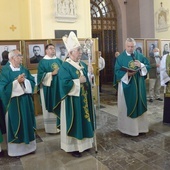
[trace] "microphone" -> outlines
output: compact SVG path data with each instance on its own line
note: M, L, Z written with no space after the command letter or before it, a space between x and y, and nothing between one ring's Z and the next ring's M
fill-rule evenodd
M133 52L131 55L131 56L133 60L134 62L135 60L135 56Z

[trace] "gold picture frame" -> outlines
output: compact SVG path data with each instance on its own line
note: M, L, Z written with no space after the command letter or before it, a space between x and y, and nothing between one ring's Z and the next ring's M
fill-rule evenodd
M24 45L26 60L26 64L27 68L31 70L32 68L32 70L37 69L38 64L41 59L45 56L45 47L48 43L48 40L26 40L24 41Z
M170 50L170 40L159 40L161 41L161 45L160 49L161 53L161 56L168 54L169 54Z
M145 42L145 40L143 39L135 39L136 43L135 51L136 51L143 54L144 55L146 55Z
M159 47L159 40L157 39L147 39L146 42L146 57L153 57L154 56L153 49L157 47L158 49Z

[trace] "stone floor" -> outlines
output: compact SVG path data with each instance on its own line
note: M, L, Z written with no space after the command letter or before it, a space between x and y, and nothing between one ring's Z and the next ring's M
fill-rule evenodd
M73 158L70 154L66 153L60 149L60 135L50 135L45 133L44 129L41 115L36 117L38 129L37 132L37 149L35 153L24 156L20 158L12 158L7 156L7 152L4 143L5 156L0 158L0 170L70 170L170 170L170 126L162 123L163 115L163 102L157 101L152 102L154 103L148 103L148 107L149 133L141 135L137 137L131 137L120 133L117 129L117 103L115 93L115 91L112 87L112 85L102 85L102 92L100 96L101 102L101 109L97 113L97 128L96 132L97 142L97 147L98 153L96 153L94 148L87 152L84 152L82 158Z

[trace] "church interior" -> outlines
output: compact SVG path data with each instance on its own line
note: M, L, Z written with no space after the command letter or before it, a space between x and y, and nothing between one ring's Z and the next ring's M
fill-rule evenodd
M117 93L113 86L114 69L115 51L123 52L125 47L125 40L129 37L134 38L136 42L136 50L140 49L144 56L149 57L152 44L159 48L162 56L165 51L170 51L170 16L169 12L170 0L80 0L17 0L10 1L10 3L4 0L0 0L1 9L0 22L1 27L0 36L0 54L8 47L9 51L15 48L20 50L23 55L23 65L30 70L31 73L36 79L38 63L30 63L30 58L34 55L33 50L34 46L40 46L40 56L45 55L45 45L52 42L56 49L56 56L62 58L65 54L60 51L65 48L61 38L72 30L77 36L82 46L88 39L92 40L91 49L92 63L94 68L95 84L92 90L96 109L96 131L95 129L96 142L92 149L83 152L81 158L76 158L60 149L60 133L56 134L51 134L45 133L42 113L42 109L36 89L33 95L37 128L36 135L37 148L35 152L21 157L11 157L7 155L6 139L2 144L2 148L4 152L3 156L0 156L0 169L4 170L11 169L23 170L36 169L45 170L49 169L54 170L116 170L169 170L170 166L170 124L163 122L164 102L156 100L149 102L148 92L149 84L149 75L146 80L147 94L147 110L149 125L149 132L140 135L136 137L126 135L120 132L117 127L118 116L117 97ZM98 62L99 50L105 61L105 68L99 72ZM164 88L161 86L161 98L164 99ZM0 56L0 64L4 59ZM88 58L83 60L88 63ZM1 64L0 69L4 66Z

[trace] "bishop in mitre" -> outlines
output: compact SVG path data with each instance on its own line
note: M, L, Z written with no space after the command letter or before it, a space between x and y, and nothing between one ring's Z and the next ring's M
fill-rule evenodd
M63 41L65 45L68 52L69 56L63 63L58 72L60 92L61 101L61 111L59 116L61 121L61 148L66 152L70 152L73 156L78 157L82 157L82 152L92 148L93 139L94 133L94 116L93 118L94 106L92 100L91 84L88 78L88 72L92 72L92 66L86 64L80 60L82 53L81 46L74 32L70 32L69 37L63 37Z

